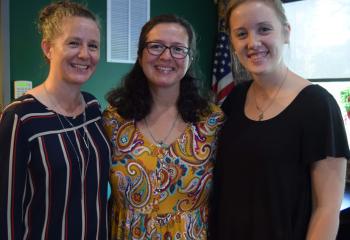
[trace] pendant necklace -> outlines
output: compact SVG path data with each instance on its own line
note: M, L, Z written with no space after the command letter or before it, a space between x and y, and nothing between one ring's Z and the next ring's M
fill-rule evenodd
M275 100L282 87L283 86L285 81L286 81L289 70L287 67L285 75L277 90L276 91L270 101L264 109L258 105L256 97L255 87L254 83L252 87L254 98L255 106L258 112L258 121L262 121L264 118L264 113L271 107Z
M83 125L83 136L77 128L77 132L80 137L83 141L84 145L87 150L87 163L85 167L84 168L82 167L83 161L82 157L79 157L78 151L74 145L72 140L70 136L68 135L67 131L64 131L65 134L70 144L71 145L75 155L78 163L80 176L82 181L85 179L87 170L89 164L90 158L90 146L86 131L84 127ZM48 98L52 106L57 109L58 107L53 101L46 87L46 85L44 82L43 87ZM61 118L61 115L59 114L55 111L55 113L60 123L62 130L66 130L66 127L65 127ZM63 119L73 128L76 126L71 122L70 122L66 116L62 115ZM83 123L86 123L86 116L85 107L84 105L83 119ZM86 105L82 95L81 96L81 103L85 105Z
M147 132L148 132L152 139L156 144L159 147L165 149L170 147L168 146L170 145L166 144L166 141L170 135L174 128L178 119L179 114L177 114L175 119L172 124L167 134L163 139L157 140L153 135L148 125L148 123L145 116L144 120L145 124Z

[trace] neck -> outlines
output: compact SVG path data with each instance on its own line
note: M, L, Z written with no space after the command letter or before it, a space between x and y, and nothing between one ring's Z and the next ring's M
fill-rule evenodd
M80 88L71 86L61 86L52 81L46 80L42 85L45 93L50 104L52 109L61 114L68 116L75 116L83 112L85 107L85 103L80 91Z
M179 114L177 108L177 106L175 105L168 107L164 105L153 105L151 109L151 111L146 117L149 121L150 122L167 121L168 121L175 118Z
M258 83L254 82L252 85L252 92L255 105L255 107L258 113L258 117L257 118L259 122L265 118L265 112L269 110L273 105L280 92L283 87L284 83L286 82L289 71L287 67L284 74L279 81L275 81L274 86L269 89L266 89L263 87L261 85L259 90L255 89L260 85Z
M289 70L286 66L282 66L279 70L269 74L259 75L253 75L254 82L253 83L256 92L262 95L271 96L276 90L276 88L279 88L282 82L286 80Z
M150 87L150 91L152 96L153 104L157 106L169 107L174 106L175 106L179 96L179 86L175 87L177 88L171 87L173 88L158 88Z

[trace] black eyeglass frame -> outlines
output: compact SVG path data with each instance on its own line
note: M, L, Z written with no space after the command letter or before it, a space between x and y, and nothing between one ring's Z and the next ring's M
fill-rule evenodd
M189 47L174 45L168 46L162 43L158 42L154 42L150 41L151 42L145 42L144 47L145 48L146 48L148 53L154 56L161 56L168 48L171 56L175 59L184 59L188 56L190 56L191 49ZM158 44L165 48L158 54L152 53L149 47L150 44ZM180 48L184 50L186 50L186 54L180 57L175 57L173 54L174 48Z

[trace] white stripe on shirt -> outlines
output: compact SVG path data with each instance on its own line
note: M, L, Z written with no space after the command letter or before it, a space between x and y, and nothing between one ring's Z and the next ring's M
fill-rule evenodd
M102 118L100 116L85 122L79 125L72 127L65 128L57 130L47 131L36 134L32 136L28 139L28 142L30 142L34 139L39 137L51 134L57 134L66 132L75 130L87 125L93 122L95 122Z
M69 171L71 168L70 163L68 159L67 154L65 147L65 145L63 142L63 140L61 134L58 135L58 136L61 147L65 162L66 166L66 188L64 206L64 210L62 219L61 234L61 239L64 240L66 235L65 236L66 226L66 222L67 208L69 191L70 175Z
M10 150L9 163L9 167L8 174L9 172L8 179L8 185L7 204L7 210L8 208L7 215L7 229L8 239L12 239L11 233L12 233L12 223L12 199L13 191L12 187L13 183L13 167L14 159L13 157L15 145L15 135L17 128L18 119L18 115L16 114L15 113L11 136Z
M40 137L39 136L38 140L41 157L43 166L45 170L45 217L43 229L41 239L44 240L46 236L47 229L48 215L49 196L49 174L46 156L44 151L43 146L42 138Z

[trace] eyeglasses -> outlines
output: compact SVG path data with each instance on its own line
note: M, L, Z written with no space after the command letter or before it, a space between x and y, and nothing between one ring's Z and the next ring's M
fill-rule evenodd
M150 54L152 55L159 56L163 54L166 49L169 49L170 51L171 56L176 59L184 59L189 53L189 48L182 46L174 46L176 45L171 46L167 46L161 43L157 42L146 42L145 45L145 47Z

